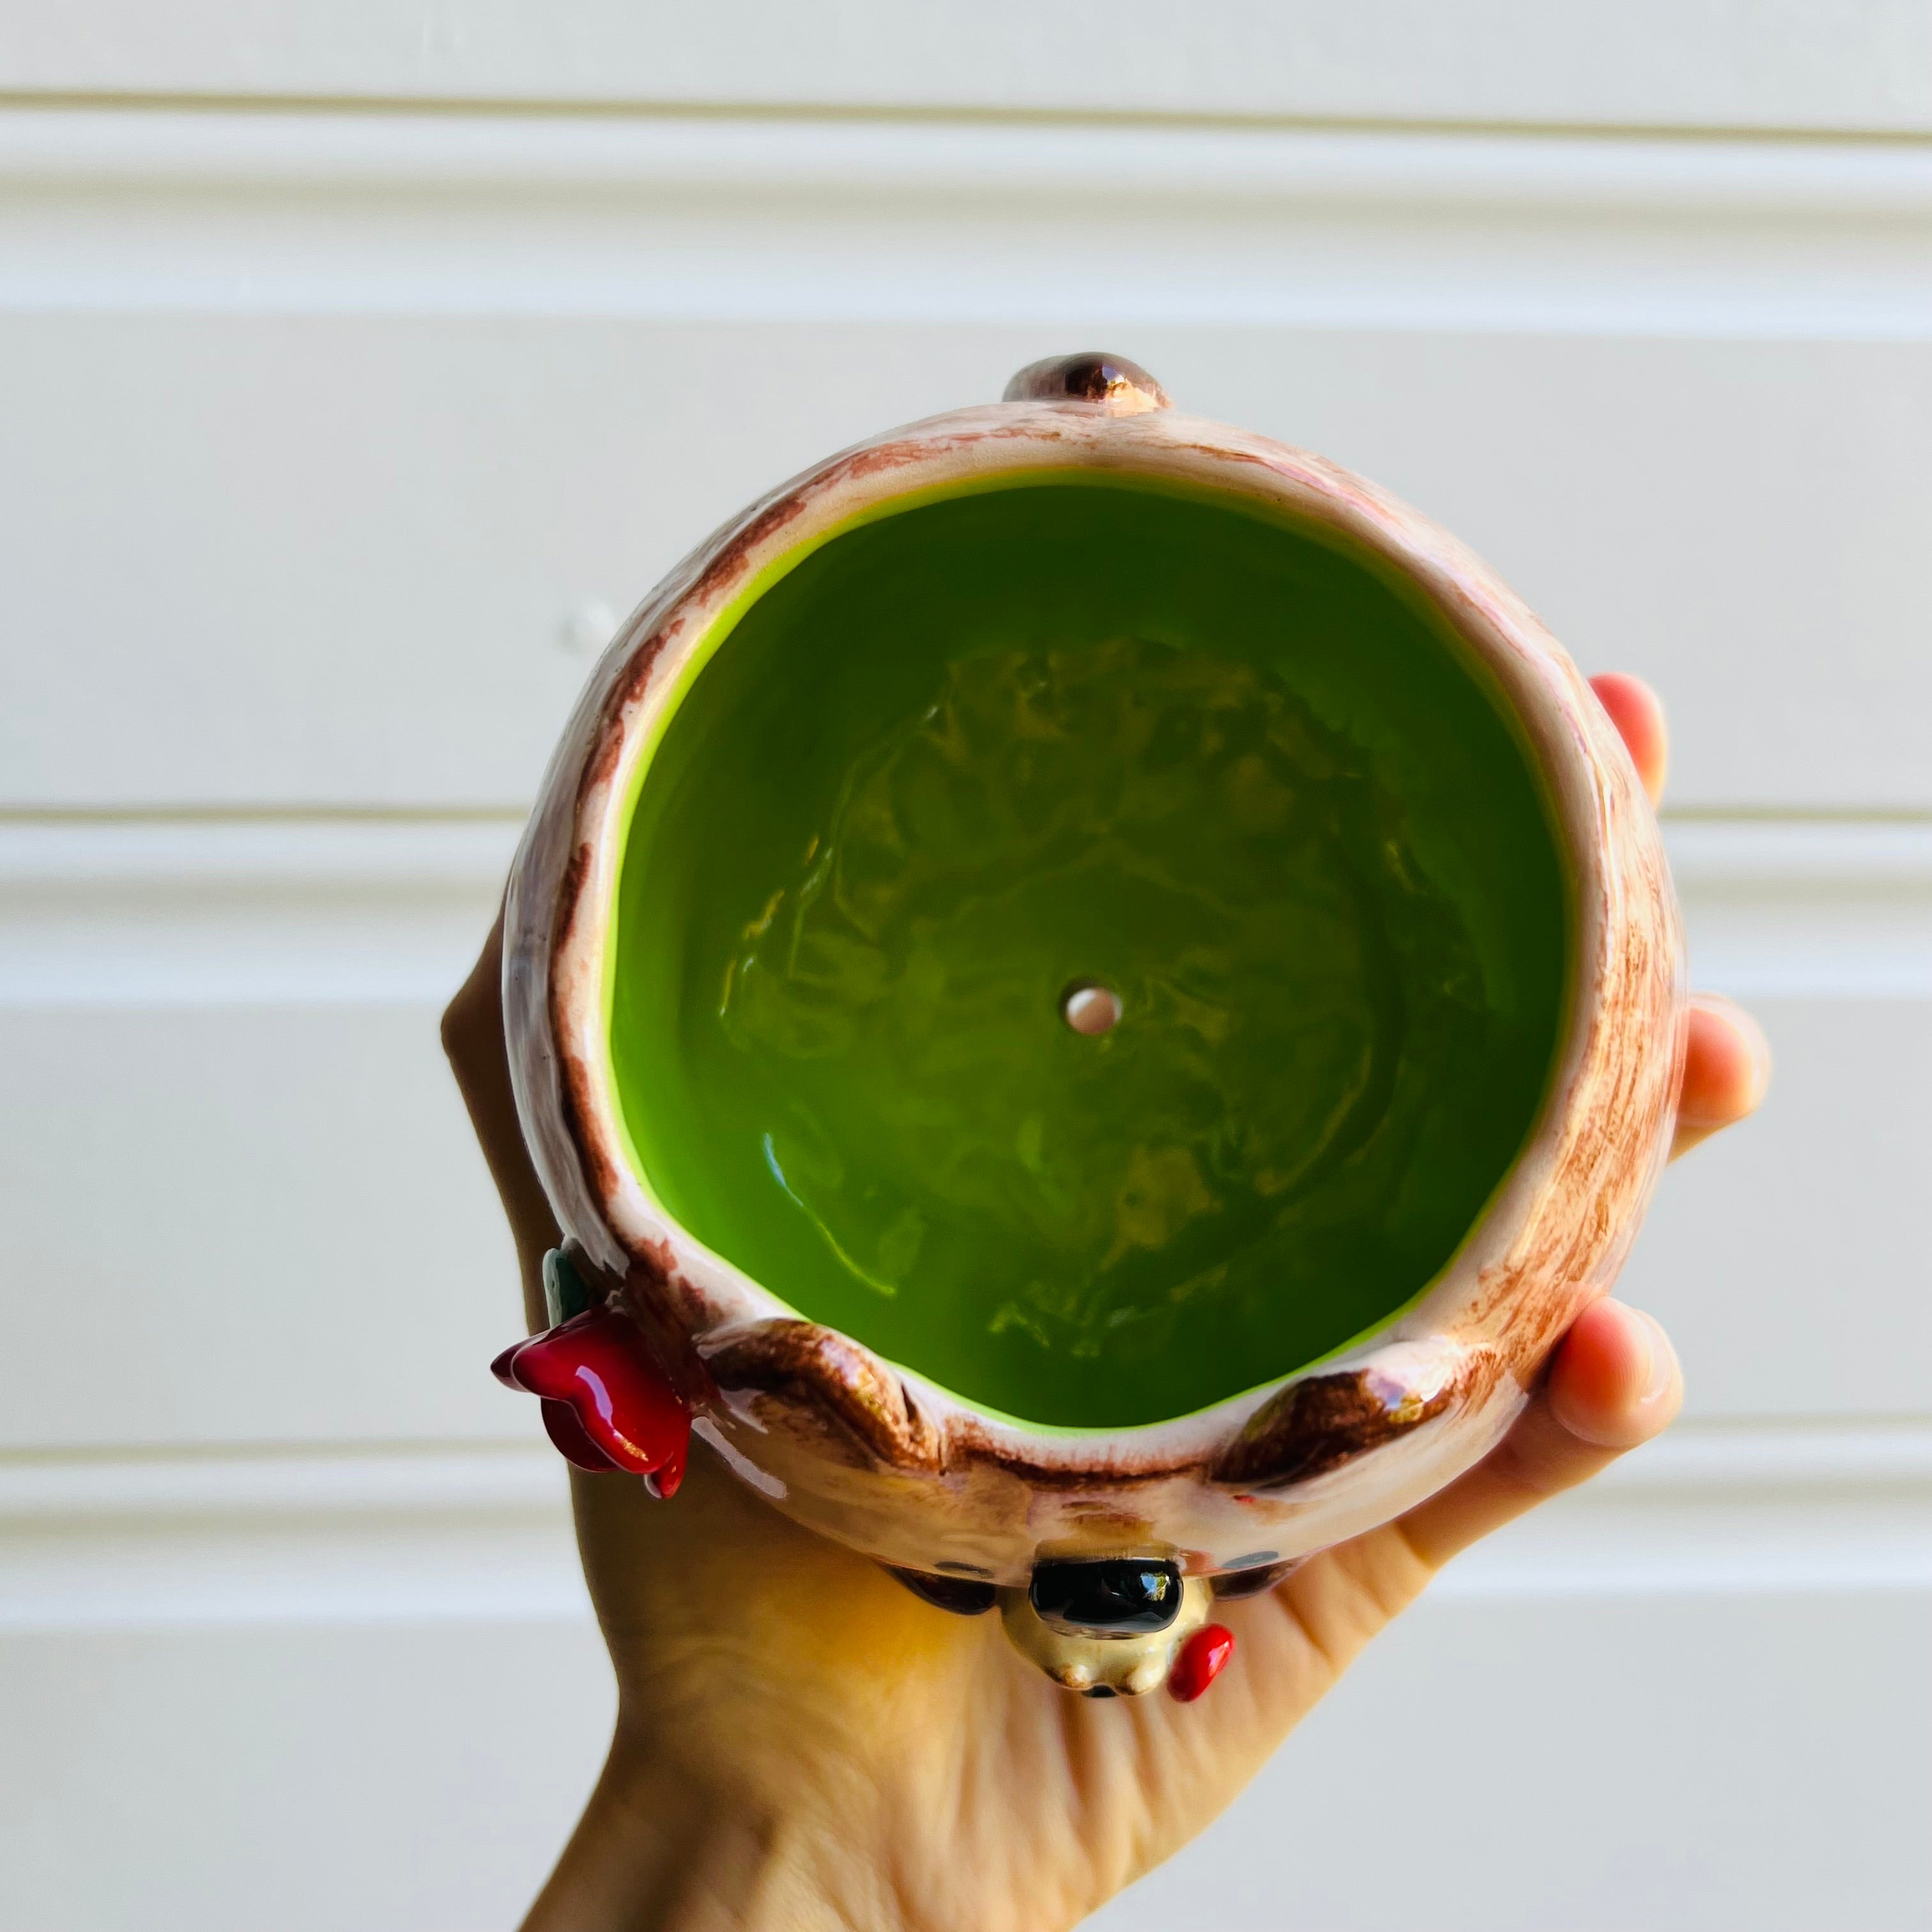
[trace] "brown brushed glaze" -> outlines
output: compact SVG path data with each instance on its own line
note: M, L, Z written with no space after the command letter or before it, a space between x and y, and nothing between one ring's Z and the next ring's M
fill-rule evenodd
M801 1522L903 1570L965 1570L1010 1587L1024 1582L1036 1554L1172 1552L1191 1575L1224 1571L1258 1549L1288 1562L1385 1520L1460 1473L1499 1439L1563 1329L1616 1276L1666 1150L1686 1030L1680 922L1654 818L1620 739L1574 665L1520 599L1456 540L1372 484L1307 452L1173 411L1154 379L1123 358L1090 353L1030 365L1001 403L930 418L836 454L758 501L692 553L635 613L595 670L553 758L512 873L507 909L503 993L513 1078L525 1134L559 1221L608 1295L624 1298L698 1417L698 1430L739 1474ZM1105 1433L1052 1432L981 1412L837 1333L801 1319L661 1214L627 1168L602 1042L602 978L626 785L646 730L688 652L749 576L872 505L962 478L1064 466L1143 472L1255 496L1378 554L1430 596L1495 675L1520 718L1550 784L1576 892L1576 957L1570 1024L1550 1101L1524 1154L1456 1259L1416 1306L1346 1357L1180 1420Z
M1494 1357L1485 1352L1468 1356L1459 1376L1431 1388L1372 1366L1343 1373L1314 1374L1291 1382L1254 1415L1209 1468L1210 1480L1248 1490L1268 1490L1319 1475L1432 1419L1458 1398L1468 1399L1468 1384L1486 1369L1492 1379L1497 1371Z
M902 1378L875 1355L836 1331L803 1320L788 1319L762 1323L726 1342L708 1357L706 1366L719 1389L728 1395L747 1391L788 1396L817 1408L849 1432L862 1449L880 1462L905 1469L938 1470L942 1467L943 1440Z

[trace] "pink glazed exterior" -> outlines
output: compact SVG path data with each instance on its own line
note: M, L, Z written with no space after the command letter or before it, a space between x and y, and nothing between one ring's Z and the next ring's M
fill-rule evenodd
M524 1130L556 1214L586 1280L632 1314L706 1440L737 1474L800 1522L890 1564L1024 1585L1037 1559L1166 1552L1196 1576L1294 1559L1384 1521L1460 1474L1492 1447L1522 1408L1556 1339L1619 1270L1666 1156L1682 1069L1686 1022L1681 922L1654 817L1619 736L1570 658L1518 596L1456 540L1384 492L1315 455L1174 410L1142 371L1096 360L1022 371L1006 402L931 418L834 456L755 503L683 560L626 624L593 674L554 755L512 872L506 910L504 1000L512 1075ZM1257 499L1378 553L1430 598L1499 680L1542 764L1575 885L1575 974L1567 1036L1544 1115L1487 1214L1427 1294L1368 1344L1185 1419L1102 1433L1042 1431L986 1414L838 1333L804 1320L658 1210L627 1166L605 1046L602 990L627 780L688 656L716 616L772 562L880 502L959 481L1064 467L1148 475Z

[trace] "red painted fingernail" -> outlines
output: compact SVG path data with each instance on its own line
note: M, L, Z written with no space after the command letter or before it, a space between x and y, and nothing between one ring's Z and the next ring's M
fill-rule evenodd
M1208 1624L1194 1634L1184 1644L1171 1672L1167 1684L1170 1694L1177 1701L1192 1702L1204 1693L1229 1660L1234 1647L1234 1635L1223 1625Z
M545 1425L560 1451L580 1467L620 1469L641 1475L676 1468L664 1493L675 1489L682 1471L690 1430L690 1414L651 1359L633 1323L614 1310L599 1305L508 1351L493 1366L500 1380L545 1399ZM560 1406L569 1417L569 1426L553 1418L552 1405ZM586 1448L602 1458L599 1462L583 1460Z

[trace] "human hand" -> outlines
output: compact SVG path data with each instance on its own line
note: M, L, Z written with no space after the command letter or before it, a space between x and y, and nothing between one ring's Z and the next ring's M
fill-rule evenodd
M1484 1462L1401 1518L1311 1558L1270 1593L1216 1607L1238 1638L1235 1659L1202 1702L1070 1697L1012 1651L995 1617L959 1618L926 1605L866 1558L800 1528L727 1473L700 1444L674 1504L657 1504L633 1478L571 1473L586 1579L616 1674L620 1707L612 1750L583 1820L526 1922L526 1932L646 1932L662 1927L1038 1930L1070 1926L1195 1835L1228 1804L1360 1649L1456 1552L1660 1432L1677 1411L1682 1384L1669 1340L1647 1316L1604 1300L1574 1322L1522 1417ZM445 1017L444 1040L517 1238L530 1326L544 1325L541 1258L560 1238L518 1130L503 1043L499 932ZM1768 1076L1768 1051L1756 1024L1726 1000L1695 1001L1673 1152L1680 1153L1755 1106ZM1654 800L1663 784L1666 735L1658 700L1634 679L1593 680Z

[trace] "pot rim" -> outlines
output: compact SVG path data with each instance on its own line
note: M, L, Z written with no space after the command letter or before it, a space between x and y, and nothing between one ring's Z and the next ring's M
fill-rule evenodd
M1494 1283L1581 1130L1603 1054L1593 997L1606 978L1618 884L1611 858L1613 791L1641 790L1623 746L1574 665L1521 599L1458 541L1384 492L1324 459L1257 435L1164 409L1124 416L1093 402L1018 400L951 412L893 430L828 458L754 503L692 554L628 620L598 664L560 745L513 871L506 918L505 1006L520 1114L552 1203L592 1262L619 1281L648 1274L702 1360L783 1325L833 1337L842 1364L896 1387L910 1430L937 1430L952 1446L1042 1471L1172 1470L1222 1450L1282 1390L1317 1375L1365 1370L1434 1411L1466 1374L1472 1348L1492 1354L1509 1310ZM632 1162L609 1064L605 978L620 862L637 785L662 726L740 614L790 566L857 521L941 496L1051 479L1053 471L1110 472L1244 499L1378 556L1426 597L1500 688L1539 776L1568 870L1571 952L1560 1047L1534 1127L1448 1264L1392 1317L1322 1358L1185 1415L1115 1428L1066 1428L1000 1414L814 1324L693 1237L655 1201ZM1625 784L1606 788L1604 761L1622 761Z

